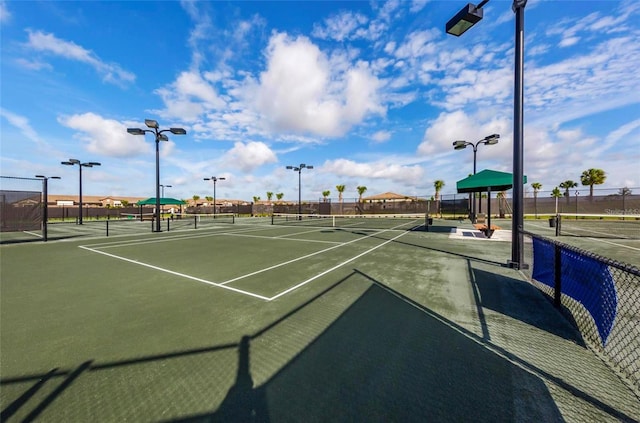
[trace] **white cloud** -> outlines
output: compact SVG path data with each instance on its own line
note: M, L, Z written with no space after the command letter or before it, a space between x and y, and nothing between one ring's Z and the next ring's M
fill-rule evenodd
M383 143L387 141L391 138L391 133L392 132L383 130L384 131L379 131L373 134L371 138L376 143Z
M367 24L368 18L362 14L346 11L326 19L323 24L324 25L315 24L311 35L318 38L325 39L332 39L341 42L352 37L356 33L356 29Z
M222 108L226 105L224 100L220 97L215 88L196 71L184 71L177 77L175 81L168 86L160 88L155 91L162 99L165 105L165 109L156 111L159 115L169 118L177 118L184 121L193 122L202 116L206 112ZM211 72L206 74L210 79L214 76Z
M255 97L255 107L275 129L287 132L310 133L322 136L341 136L353 125L358 123L370 113L383 114L385 109L379 104L378 91L380 83L365 63L361 62L343 71L345 64L344 57L340 56L336 57L337 63L335 67L328 57L306 37L293 38L281 33L272 36L266 52L267 60L267 68L260 76L258 87L248 87L247 94Z
M580 41L579 37L572 36L574 37L565 37L560 41L558 45L561 47L567 47L572 46L576 44Z
M0 108L0 116L7 120L11 125L19 129L22 134L28 139L40 146L45 147L48 145L37 133L31 126L29 122L28 118L14 113L7 110L3 108Z
M246 172L250 172L255 169L265 164L277 162L277 156L267 145L261 142L247 142L249 143L236 142L233 148L226 153L222 161L228 163Z
M7 23L11 18L11 14L8 9L5 1L0 1L0 24Z
M363 179L384 179L399 183L408 184L417 184L423 179L424 173L424 169L418 165L411 165L389 164L385 161L369 163L360 163L346 159L328 160L321 166L320 171L338 176L362 178Z
M145 143L145 136L134 136L127 133L127 127L122 123L112 119L107 119L93 113L86 113L68 116L64 116L57 118L60 124L80 132L76 136L86 144L87 151L100 155L115 157L130 157L145 154L149 154L152 150L150 144Z
M420 155L427 155L438 154L453 150L452 143L457 140L462 140L473 142L492 134L500 134L503 138L510 130L510 122L506 117L496 116L469 116L464 112L460 110L450 113L441 113L434 121L430 123L424 134L423 140L416 151Z
M123 69L118 65L104 62L96 55L92 52L70 41L67 41L57 38L54 34L28 30L28 42L25 47L38 51L51 54L88 64L94 68L102 77L105 82L113 83L119 85L124 85L135 81L135 75Z

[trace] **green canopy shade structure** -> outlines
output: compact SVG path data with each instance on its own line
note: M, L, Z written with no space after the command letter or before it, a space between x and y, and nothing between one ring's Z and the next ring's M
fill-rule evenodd
M458 193L466 193L492 191L504 191L512 188L513 182L513 175L509 173L490 170L484 170L457 182L457 189ZM523 184L527 184L527 176L523 175Z
M163 205L182 205L187 203L185 201L173 198L166 198L162 197L164 198L160 198L160 204ZM135 204L142 206L143 205L151 205L155 206L156 204L156 197L152 197L147 199L139 201Z
M509 173L490 170L484 170L457 182L457 189L458 193L488 192L489 199L492 191L504 191L513 188L513 175ZM487 215L488 219L486 228L482 230L489 239L493 233L491 226L491 201L488 201L488 208ZM523 174L523 185L527 183L527 176Z

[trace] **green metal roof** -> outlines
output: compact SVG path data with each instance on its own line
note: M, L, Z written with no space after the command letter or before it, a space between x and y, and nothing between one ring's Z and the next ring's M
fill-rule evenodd
M464 193L488 191L501 191L511 189L513 184L513 175L509 173L490 170L484 170L459 181L457 181L457 189L458 193ZM523 184L527 184L527 176L523 174Z
M164 198L160 198L160 204L163 205L179 205L186 204L186 202L182 200L180 200L173 198L166 198L162 197ZM156 197L152 197L145 200L138 201L136 204L139 205L155 205L156 203Z

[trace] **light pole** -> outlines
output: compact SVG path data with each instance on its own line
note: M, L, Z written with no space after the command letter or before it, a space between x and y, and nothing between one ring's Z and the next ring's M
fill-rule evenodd
M500 137L500 134L492 134L480 140L475 143L469 142L462 140L454 141L453 144L455 150L459 150L464 149L468 146L471 146L473 150L473 174L476 175L476 164L477 152L478 146L482 144L487 145L493 145L497 144ZM471 214L471 219L472 223L476 223L475 200L475 191L472 195Z
M102 164L98 162L84 162L84 163L79 160L75 159L68 159L70 160L61 162L62 165L70 165L68 166L78 165L79 169L79 214L77 224L83 224L83 211L82 188L82 167L90 167L99 166Z
M524 93L524 9L528 0L513 0L512 9L515 14L515 58L514 81L514 115L513 124L514 128L513 159L513 203L512 226L512 245L510 266L517 269L523 269L527 267L524 262L524 251L523 228L524 222L523 157L524 141L523 137L524 121L523 111ZM490 0L483 0L476 6L469 3L450 20L446 23L446 32L455 36L459 36L483 18L482 7Z
M213 207L214 213L215 216L216 212L216 182L219 180L226 180L226 178L224 177L217 177L213 176L210 178L204 178L205 181L209 181L209 180L213 181L214 187L213 203L214 209Z
M148 132L154 135L156 146L156 181L155 186L156 196L156 204L155 211L156 215L155 224L155 232L161 232L160 225L160 182L159 159L159 141L168 141L168 137L163 133L168 132L177 135L185 135L187 130L177 127L172 127L168 129L160 130L158 122L151 119L145 119L145 125L152 129L130 128L126 129L128 133L134 135L143 135Z
M161 195L163 199L164 197L164 190L165 186L166 188L170 188L173 186L171 185L166 185L160 184L161 189L162 187L162 191Z
M301 175L302 169L306 168L307 169L313 169L313 165L307 165L303 163L298 166L286 166L286 169L292 170L299 173L299 188L298 190L299 192L298 211L300 221L302 219L301 194Z
M43 224L42 228L43 234L43 240L46 242L48 239L48 226L47 228L48 222L48 179L61 179L60 177L56 176L47 177L43 175L35 175L36 178L42 179L43 183L43 197L44 201L43 210Z

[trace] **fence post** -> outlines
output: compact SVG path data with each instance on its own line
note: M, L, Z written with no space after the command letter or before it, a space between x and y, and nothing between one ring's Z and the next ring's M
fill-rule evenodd
M561 309L562 305L561 299L562 295L562 286L561 282L562 274L561 252L562 250L560 246L554 243L554 305L559 309Z

